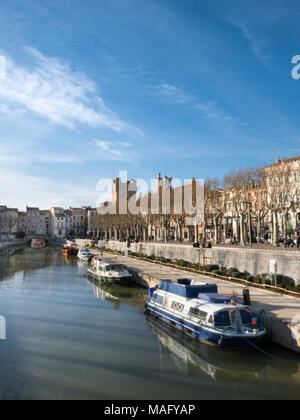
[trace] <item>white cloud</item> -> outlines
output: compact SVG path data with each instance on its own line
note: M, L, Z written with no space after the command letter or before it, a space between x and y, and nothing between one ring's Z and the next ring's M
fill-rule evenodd
M158 86L157 85L157 89L160 94L160 95L164 96L168 98L173 102L179 104L181 104L190 103L194 101L193 97L184 93L182 89L176 87L166 83L163 84Z
M105 152L106 152L111 155L118 156L116 157L121 157L122 155L121 151L116 149L114 143L107 141L98 140L94 140L94 144L100 149Z
M182 89L176 87L166 83L161 85L157 86L157 90L160 95L168 98L173 104L178 105L187 105L192 108L200 111L208 118L221 120L225 122L234 125L246 125L239 118L229 115L220 108L216 101L212 101L202 102L198 100L198 98L185 93Z
M27 52L32 58L34 64L31 68L19 66L10 58L6 56L6 79L0 82L0 111L12 116L25 110L47 119L53 123L72 128L79 124L107 128L119 132L132 129L139 133L139 130L122 121L109 109L105 105L103 100L98 94L95 84L83 74L72 70L70 65L56 58L49 58L32 48L26 48Z
M97 198L96 185L94 189L89 189L72 184L67 183L62 180L51 180L43 177L33 176L13 170L7 170L0 172L1 197L5 197L5 205L18 208L23 209L26 204L46 209L57 205L65 207L71 206L80 206L84 204L91 205L95 205Z
M131 147L132 145L131 143L127 142L118 142L114 143L110 141L106 141L102 140L94 139L92 144L102 151L103 151L107 158L114 159L129 161L130 159L128 155L128 151L126 150L126 154L123 149L127 149Z
M122 147L127 148L131 147L132 145L131 143L127 142L118 142L117 144Z

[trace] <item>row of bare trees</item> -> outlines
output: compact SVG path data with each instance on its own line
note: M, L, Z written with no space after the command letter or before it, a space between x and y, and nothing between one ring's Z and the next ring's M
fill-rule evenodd
M238 242L242 245L251 240L253 235L257 241L262 238L263 227L270 232L273 246L278 244L280 229L284 241L288 236L288 222L291 215L297 220L297 214L300 210L300 169L297 164L288 160L266 167L251 169L243 169L232 171L224 176L223 183L216 179L206 182L205 203L206 220L210 220L213 226L215 243L220 241L220 231L226 217L230 218L235 222Z
M278 243L280 229L285 240L288 235L288 221L291 213L297 214L300 207L300 168L289 161L282 161L277 164L267 167L235 170L225 175L221 182L218 178L205 180L203 214L201 220L201 233L198 238L194 229L195 240L206 241L207 237L217 243L222 241L226 236L233 237L237 243L244 245L253 239L260 240L262 236L263 231L267 229L271 232L272 243L275 247ZM98 237L109 239L113 238L119 240L131 238L142 240L157 240L158 236L166 242L169 238L171 227L174 233L174 240L182 242L184 231L188 229L186 223L187 219L192 216L183 211L178 215L171 206L171 211L167 214L150 214L124 215L95 215L93 226ZM229 233L226 223L231 219L231 228Z

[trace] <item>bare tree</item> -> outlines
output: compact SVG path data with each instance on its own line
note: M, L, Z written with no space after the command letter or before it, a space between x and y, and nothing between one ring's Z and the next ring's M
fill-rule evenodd
M266 190L267 196L266 205L271 213L272 223L272 246L278 246L279 228L279 217L283 215L283 227L285 239L287 235L287 218L290 211L293 207L296 200L296 196L297 188L296 190L294 179L289 162L283 161L279 162L266 168Z

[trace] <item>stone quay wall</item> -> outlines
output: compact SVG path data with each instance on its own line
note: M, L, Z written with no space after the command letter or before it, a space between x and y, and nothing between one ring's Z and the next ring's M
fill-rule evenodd
M270 260L276 259L277 263L277 273L290 277L295 283L295 285L300 285L300 251L271 250L261 250L246 248L239 248L217 247L209 249L198 248L194 248L190 245L155 243L135 243L130 246L129 251L148 256L163 257L172 261L179 260L184 260L196 264L216 264L228 268L233 267L242 272L246 271L255 276L255 275L269 272ZM128 251L127 244L115 241L100 241L97 246L119 251Z
M21 241L7 242L1 242L0 245L0 254L12 249L13 250L16 248L21 248L25 246L26 245L26 241L20 240Z

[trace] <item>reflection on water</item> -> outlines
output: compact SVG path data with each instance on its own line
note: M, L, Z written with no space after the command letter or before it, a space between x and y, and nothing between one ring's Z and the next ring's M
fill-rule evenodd
M136 286L130 286L126 287L113 284L111 285L104 284L91 279L88 281L94 285L94 294L97 299L109 301L115 309L119 309L120 305L125 303L129 305L134 308L140 308L142 304L146 302L147 294L144 288Z
M265 350L284 359L296 359L292 363L273 359L254 350L228 351L213 348L194 341L166 326L152 321L145 316L144 307L147 291L138 287L123 287L116 285L105 285L89 282L86 277L87 265L80 265L75 258L63 258L57 249L34 250L28 248L10 257L0 257L0 315L5 316L7 323L7 341L0 341L0 399L66 399L139 400L236 399L254 399L264 398L277 399L300 398L300 366L298 356L274 346L267 346Z
M236 350L225 350L211 347L197 342L162 322L147 316L147 320L149 327L157 337L161 353L167 353L173 360L176 368L187 374L196 374L200 371L204 373L216 381L220 381L226 383L233 383L239 386L243 383L253 382L258 386L264 382L287 383L296 387L300 387L300 362L289 352L285 353L287 357L295 359L293 361L277 360L271 358L265 354L258 355L250 349ZM299 392L294 395L296 395L300 398Z
M60 255L56 248L48 248L46 253L44 249L33 249L27 246L26 248L18 250L12 255L8 257L7 253L0 254L0 280L6 279L7 280L14 276L16 273L21 272L24 276L29 275L34 271L46 267L53 266L66 265L70 263L68 260L63 260Z

